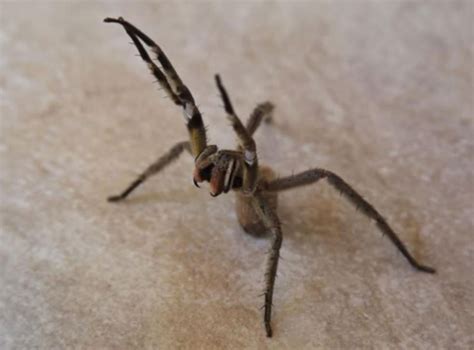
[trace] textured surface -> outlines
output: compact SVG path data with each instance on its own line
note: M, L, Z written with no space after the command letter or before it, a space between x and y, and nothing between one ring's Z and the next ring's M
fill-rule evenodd
M473 10L472 2L353 2L334 3L262 4L241 3L211 4L88 4L37 6L27 2L1 3L0 46L1 125L0 348L108 348L213 349L217 348L332 349L466 349L474 347L473 228ZM282 175L316 166L328 168L340 174L380 210L419 259L439 269L435 276L415 272L380 233L325 183L282 194L280 212L286 234L275 295L274 339L265 339L261 313L264 260L269 241L244 235L237 223L232 194L212 199L205 189L197 190L191 182L192 160L185 156L161 175L148 181L126 202L115 206L104 199L122 189L137 173L177 141L187 137L180 111L163 98L120 27L101 23L103 17L120 15L130 20L161 44L198 100L213 143L232 148L235 139L220 106L212 76L220 71L240 115L245 118L256 103L270 98L277 106L274 125L263 125L256 135L260 158Z

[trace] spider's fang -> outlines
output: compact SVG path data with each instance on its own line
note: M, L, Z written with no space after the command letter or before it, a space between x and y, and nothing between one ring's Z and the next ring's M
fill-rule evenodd
M196 178L193 178L193 182L196 187L199 188L200 188L200 187L196 180L194 179Z

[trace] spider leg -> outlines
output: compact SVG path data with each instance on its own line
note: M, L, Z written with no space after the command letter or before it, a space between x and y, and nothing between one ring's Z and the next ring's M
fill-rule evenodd
M429 273L436 273L435 269L419 263L409 252L405 245L388 224L379 212L339 176L325 169L315 168L298 174L271 181L263 185L264 191L280 191L311 184L316 182L321 179L326 178L331 186L340 191L342 195L348 199L358 210L371 219L375 220L377 226L382 233L386 234L391 241L398 249L413 267L421 271Z
M152 164L133 181L121 194L113 196L108 197L108 202L115 202L120 201L124 199L135 189L147 179L151 176L156 174L162 170L171 163L179 157L184 150L191 152L191 149L189 141L184 141L176 144L166 153L160 157L157 161Z
M244 157L243 178L242 191L246 194L252 194L255 190L258 174L258 161L256 151L256 145L251 135L235 113L229 97L222 83L219 75L215 76L216 83L221 95L227 115L238 138L240 146L243 150Z
M267 261L265 277L265 290L264 294L265 298L264 311L264 321L267 337L272 337L271 319L273 295L274 287L280 255L280 249L282 244L283 238L280 221L276 213L260 194L255 194L253 198L253 207L266 226L270 231L272 235L272 242Z
M188 129L190 136L192 153L196 158L207 145L206 133L201 114L196 105L193 97L189 89L183 83L173 66L165 54L157 44L140 30L125 20L121 16L117 19L111 18L105 18L103 22L121 24L134 43L142 59L147 65L151 72L168 95L175 103L183 108L183 114L186 120ZM162 67L163 71L154 63L141 43L141 39L155 54Z
M246 127L248 134L252 136L259 127L262 121L267 122L265 123L270 123L272 119L272 114L274 107L272 103L267 101L263 103L258 104L252 112L248 120L247 119ZM242 146L238 145L237 149L242 152Z
M272 118L272 113L275 106L270 102L265 102L256 106L246 123L246 128L249 135L253 135L260 125L262 121L266 122L270 122Z

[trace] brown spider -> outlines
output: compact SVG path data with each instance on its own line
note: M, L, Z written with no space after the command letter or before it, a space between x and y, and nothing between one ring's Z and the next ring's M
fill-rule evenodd
M118 19L107 18L103 21L121 24L132 40L146 64L159 83L176 105L182 107L191 141L183 141L178 143L151 165L119 195L107 198L112 202L123 200L138 186L151 176L157 174L178 157L185 149L195 157L195 167L193 175L193 182L198 187L198 183L205 181L210 182L211 196L215 197L230 190L235 191L237 198L236 206L239 223L247 233L260 236L270 231L272 237L272 243L267 262L265 277L265 286L264 323L268 337L272 336L271 320L272 300L277 269L283 237L281 226L277 213L277 195L279 191L312 184L324 178L362 213L375 221L377 226L392 242L415 269L429 273L435 273L435 269L421 264L410 254L405 246L378 211L339 176L325 169L316 168L288 177L276 178L271 168L258 165L256 146L252 136L262 121L270 119L274 106L268 102L256 106L245 127L234 111L231 102L219 76L215 76L216 83L221 95L226 112L239 141L238 150L218 150L217 145L207 145L206 132L201 115L189 90L183 83L165 54L157 44L133 25L119 17ZM162 70L152 61L140 40L151 49L162 66Z

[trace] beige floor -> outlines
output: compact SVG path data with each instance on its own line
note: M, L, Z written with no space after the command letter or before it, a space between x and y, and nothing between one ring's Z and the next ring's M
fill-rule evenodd
M74 6L55 1L41 6L26 2L0 3L0 46L1 122L0 349L145 349L474 349L473 204L473 2L452 1L300 2L297 3L188 2L153 4L75 2ZM286 234L275 295L274 339L265 338L260 307L267 240L245 236L235 220L233 195L211 198L206 189L196 190L191 181L193 162L187 156L148 182L121 205L107 204L104 198L121 190L137 173L178 140L187 136L181 112L162 96L120 27L101 23L103 17L123 15L159 41L200 104L212 143L233 148L234 136L224 116L212 76L220 71L240 115L245 118L256 103L270 98L277 106L274 125L264 125L256 135L261 163L271 163L281 176L316 166L332 169L356 187L383 213L418 258L440 270L435 277L414 271L381 233L324 183L282 195L280 212Z

